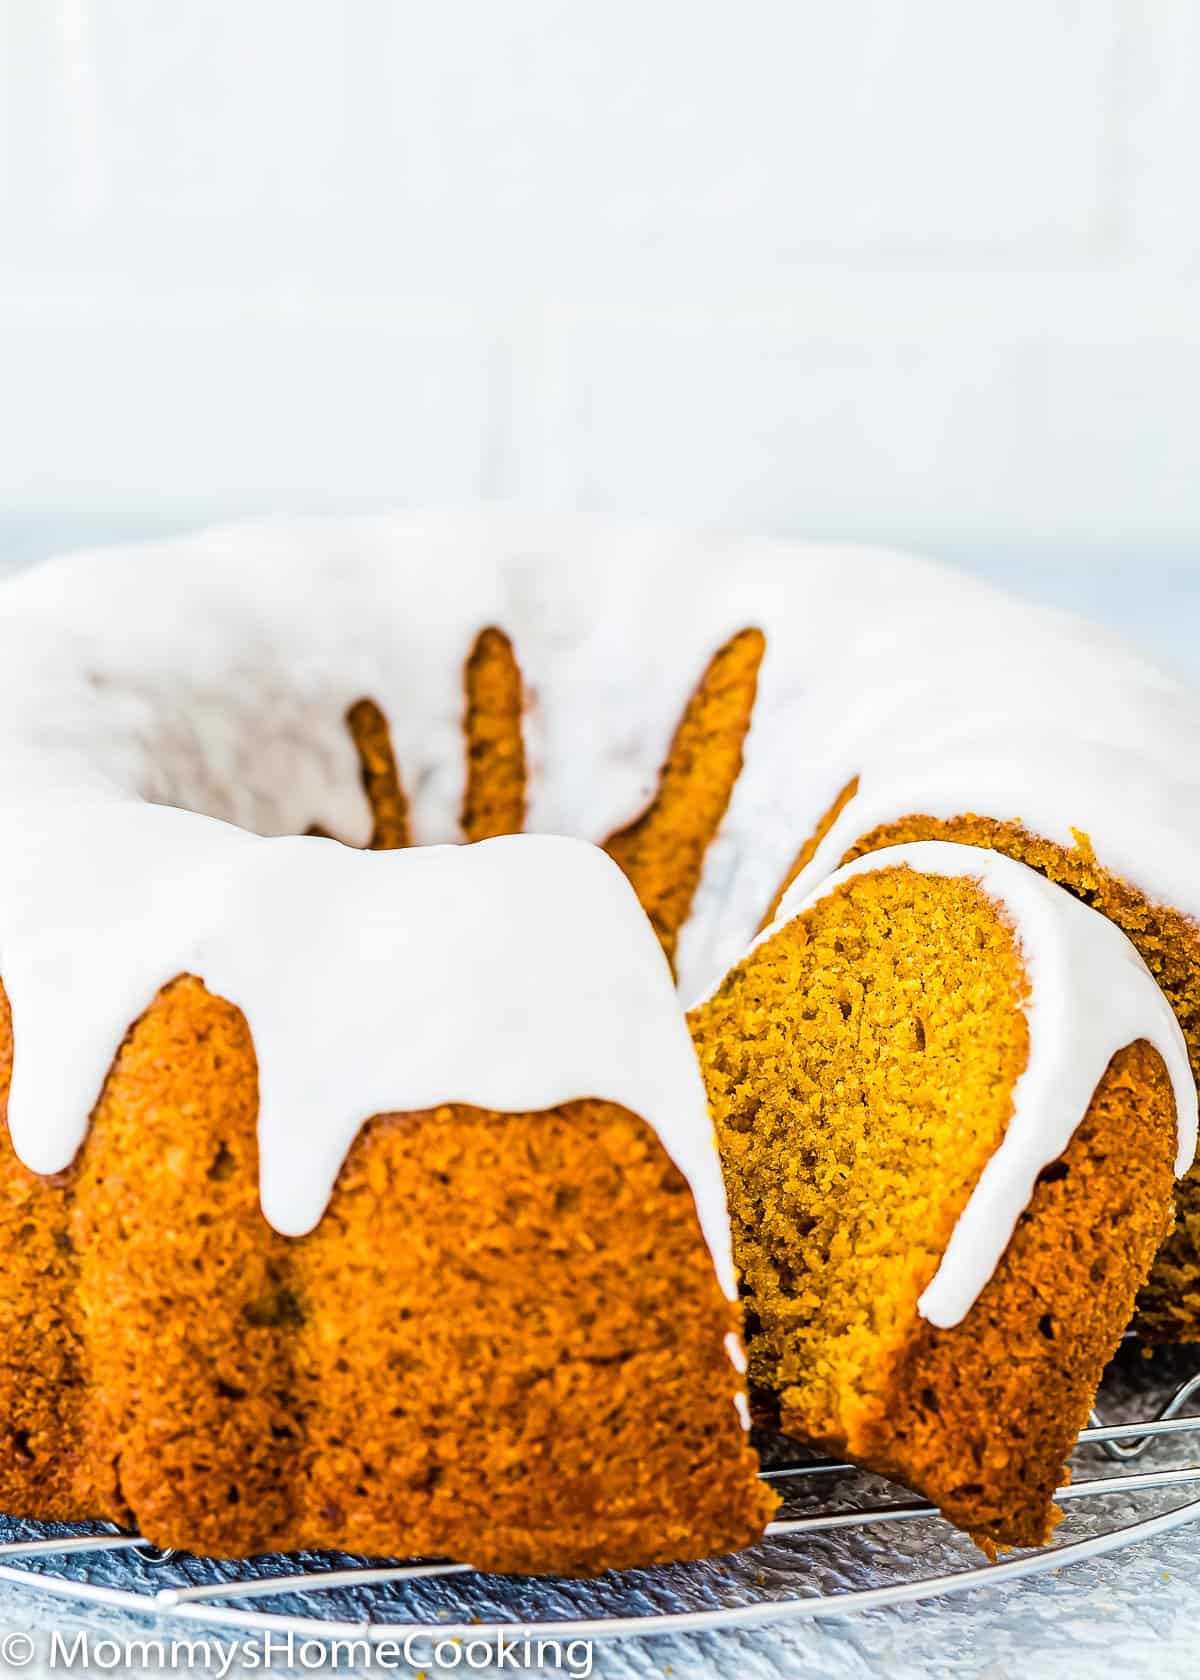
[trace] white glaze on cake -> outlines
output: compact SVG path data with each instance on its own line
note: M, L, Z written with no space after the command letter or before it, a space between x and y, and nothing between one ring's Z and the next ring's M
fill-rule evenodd
M798 881L786 893L773 924L753 943L758 946L848 881L865 874L906 867L920 874L973 879L996 904L1015 932L1030 991L1021 1004L1029 1025L1029 1060L1013 1091L1013 1107L1002 1145L988 1161L957 1223L935 1275L919 1299L918 1312L933 1324L946 1328L962 1321L992 1275L1043 1170L1066 1150L1114 1054L1140 1039L1152 1044L1164 1061L1175 1097L1178 1133L1176 1173L1181 1175L1192 1163L1197 1143L1197 1099L1184 1038L1171 1008L1133 945L1114 924L1023 864L991 851L943 842L921 842L886 848L851 861L807 892Z
M282 1230L310 1224L356 1124L379 1108L413 1107L422 1079L388 1083L362 1052L387 1037L406 951L429 951L431 928L409 947L399 934L420 871L485 871L458 852L426 865L409 853L363 858L331 842L286 839L315 824L358 846L371 828L344 713L366 695L387 713L418 843L455 842L465 781L463 667L480 628L494 624L511 635L525 682L530 831L600 842L646 808L685 702L721 643L751 625L768 640L744 766L679 947L683 996L715 980L745 947L802 841L852 774L862 789L798 885L807 890L872 823L917 812L1020 817L1031 830L1070 845L1072 827L1088 832L1101 861L1160 900L1200 913L1193 838L1200 830L1200 706L1193 695L1105 634L1062 615L1031 609L926 561L870 549L736 541L684 530L477 512L229 528L159 544L67 557L14 579L0 593L0 970L12 1000L17 1039L9 1121L21 1157L43 1172L69 1164L117 1043L163 982L190 968L242 1006L252 1024L263 1083L263 1127L326 1137L319 1172L290 1174L285 1150L264 1150L262 1201ZM699 1125L696 1081L671 1050L675 1097L655 1113L668 1072L630 1066L629 1044L654 1063L682 1024L646 1032L617 1001L596 1025L514 1081L498 1033L462 1031L438 1099L539 1107L573 1095L629 1097L688 1174L722 1280L729 1280L727 1231L708 1129ZM508 940L507 988L547 1015L540 1044L554 1038L555 986L579 999L580 967L594 959L618 992L652 995L664 971L624 913L608 919L611 873L562 850L547 896L581 894L572 959L542 971L526 956L531 905L518 840L500 850L484 917L498 946ZM359 963L359 928L376 917L395 933L391 992L379 987L383 950ZM306 954L322 948L329 973L309 980Z
M402 854L350 850L331 840L303 837L264 840L202 816L121 802L85 807L87 862L82 872L71 865L76 835L50 841L64 894L53 908L42 904L37 928L7 918L2 949L15 1046L9 1117L15 1152L36 1172L59 1171L73 1156L123 1030L171 977L189 972L242 1010L252 1031L258 1066L261 1200L268 1222L285 1234L301 1235L317 1225L356 1131L371 1114L458 1102L513 1112L542 1110L584 1095L618 1102L648 1121L693 1189L699 1219L727 1294L734 1293L724 1196L702 1081L659 944L626 879L602 850L570 839L518 835L464 847L429 847ZM119 906L121 940L110 944L112 911Z
M1069 847L1073 828L1088 833L1102 862L1158 900L1200 917L1194 838L1200 830L1200 700L1111 635L1061 613L1030 607L935 563L874 548L740 541L683 529L480 512L225 528L174 541L69 557L23 575L0 589L0 778L35 754L36 780L134 786L141 797L201 810L264 834L295 833L315 823L356 845L371 829L343 713L366 694L388 714L418 843L456 842L464 784L463 664L481 626L495 624L512 635L528 690L529 830L601 841L646 808L685 702L715 650L740 629L757 625L768 638L744 767L679 946L680 992L692 998L738 958L807 834L853 774L861 789L814 859L809 881L829 872L850 841L878 822L914 813L1010 817Z

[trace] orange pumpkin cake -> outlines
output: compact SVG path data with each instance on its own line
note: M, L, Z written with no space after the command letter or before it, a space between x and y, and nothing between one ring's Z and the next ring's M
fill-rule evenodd
M822 1152L842 1148L788 1084L817 1052L802 1034L771 1068L741 1009L762 962L781 1033L811 1005L835 1027L826 967L745 954L783 882L815 891L844 857L899 839L945 837L1021 858L1126 931L1169 996L1200 1066L1197 700L1110 637L903 554L482 511L242 527L51 561L0 586L0 1084L8 1123L0 1163L1 1505L14 1514L135 1524L154 1542L234 1555L274 1546L444 1552L495 1568L585 1570L695 1556L752 1541L771 1508L748 1445L726 1193L684 1002L719 989L692 1018L726 1155L747 1289L781 1311L804 1223L853 1200L862 1254L846 1263L842 1304L871 1272L868 1158L844 1187ZM899 1222L892 1326L859 1343L862 1397L863 1456L909 1474L985 1540L1044 1528L1047 1482L1162 1220L1169 1105L1160 1060L1137 1039L1121 1046L1073 1112L1045 1110L1070 1176L1033 1182L967 1320L996 1289L1038 1359L1004 1362L984 1336L989 1377L1029 1408L1029 1453L1007 1468L984 1451L979 1494L963 1490L971 1420L888 1444L867 1414L926 1333L912 1293L993 1160L1006 1160L1005 1095L1021 1061L1020 965L1008 926L968 882L940 881L984 943L969 959L994 1012L968 1062L995 1075L925 1230L921 1197ZM825 1320L796 1335L752 1317L754 1372L814 1439L858 1441L837 1326ZM1166 1337L1200 1333L1200 1224L1184 1190L1180 1225L1142 1296L1142 1323ZM1040 1289L1050 1254L1075 1242L1100 1281L1095 1321L1047 1336L1007 1292ZM716 1039L741 1047L765 1132L738 1167L718 1062ZM894 1071L893 1155L942 1123L921 1097L931 1053ZM794 1151L788 1204L748 1247L747 1210L776 1152ZM1114 1194L1105 1148L1131 1172L1122 1246L1081 1228ZM864 1091L880 1076L844 1027L820 1049ZM898 944L917 962L921 942L897 909ZM813 1348L838 1395L804 1374ZM1029 1387L1036 1368L1056 1420ZM853 992L849 956L829 956ZM962 959L934 942L930 965Z

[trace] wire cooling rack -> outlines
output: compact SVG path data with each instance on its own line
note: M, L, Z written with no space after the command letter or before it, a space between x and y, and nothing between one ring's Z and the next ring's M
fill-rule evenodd
M697 1564L610 1574L594 1581L493 1576L440 1558L390 1561L323 1553L270 1556L234 1563L152 1551L137 1535L0 1520L0 1579L48 1594L181 1622L225 1626L245 1637L272 1632L317 1639L396 1639L412 1635L477 1641L534 1633L541 1638L570 1639L694 1632L870 1609L1010 1581L1102 1555L1200 1519L1200 1354L1158 1354L1148 1358L1128 1343L1107 1373L1098 1405L1073 1454L1071 1483L1057 1495L1065 1515L1050 1546L1011 1553L992 1565L929 1506L882 1479L827 1459L798 1459L796 1446L777 1437L764 1441L765 1476L785 1499L763 1542L743 1552Z

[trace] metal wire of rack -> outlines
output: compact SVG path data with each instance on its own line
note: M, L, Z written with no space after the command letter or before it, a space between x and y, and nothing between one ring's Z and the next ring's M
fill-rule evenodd
M786 1496L781 1515L758 1546L730 1558L573 1582L490 1577L463 1563L434 1558L389 1562L321 1554L253 1559L238 1565L154 1551L137 1535L7 1523L18 1536L0 1543L0 1579L55 1596L178 1622L220 1626L246 1637L270 1632L320 1640L424 1637L480 1641L533 1632L540 1638L592 1639L745 1627L788 1618L840 1615L1013 1581L1093 1558L1200 1520L1200 1463L1187 1456L1200 1432L1200 1413L1185 1410L1200 1391L1200 1372L1181 1380L1168 1357L1168 1371L1147 1393L1129 1369L1102 1393L1102 1410L1113 1398L1113 1422L1096 1411L1079 1438L1072 1481L1057 1496L1066 1516L1052 1544L987 1563L924 1502L838 1461L816 1459L767 1467L761 1474ZM1167 1504L1188 1489L1194 1497Z

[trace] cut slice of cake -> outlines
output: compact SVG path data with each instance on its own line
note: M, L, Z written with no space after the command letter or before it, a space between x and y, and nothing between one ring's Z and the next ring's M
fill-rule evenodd
M808 897L786 896L774 923L690 1018L719 1134L747 1318L751 1380L759 1408L789 1432L896 1478L926 1495L985 1548L1044 1543L1057 1517L1052 1496L1172 1214L1172 1174L1189 1166L1195 1143L1195 1096L1182 1037L1169 1006L1130 944L1112 924L1021 864L979 849L927 842L876 853L840 869Z
M878 810L858 812L859 779L855 776L843 788L797 856L766 920L773 920L784 890L795 881L802 892L823 879L837 865L878 850L925 841L943 841L996 851L1025 864L1098 911L1127 935L1168 999L1187 1042L1194 1074L1200 1070L1200 920L1183 905L1183 895L1163 888L1156 897L1138 885L1133 859L1126 859L1120 872L1104 864L1087 832L1071 827L1069 841L1053 840L1017 821L1002 821L979 815L913 814L877 823ZM1176 1183L1174 1227L1158 1254L1138 1299L1134 1326L1141 1340L1154 1344L1200 1342L1200 1166L1195 1166ZM1147 861L1163 849L1158 841L1144 850ZM1127 777L1113 774L1114 785L1125 785ZM1173 797L1164 808L1175 809L1178 803ZM922 793L912 790L919 807Z

